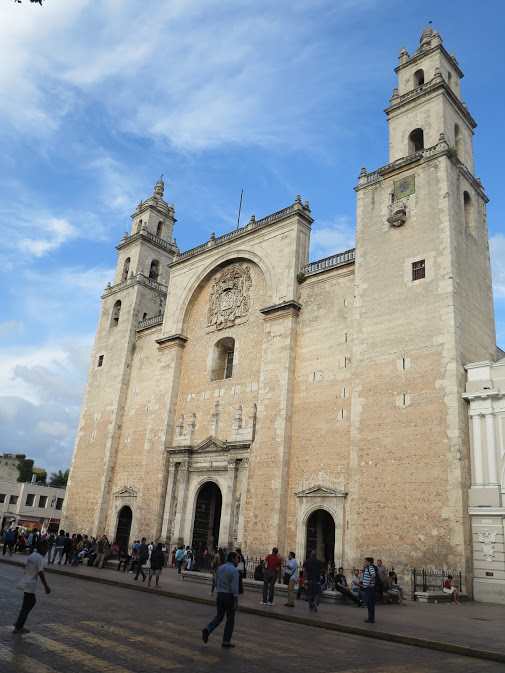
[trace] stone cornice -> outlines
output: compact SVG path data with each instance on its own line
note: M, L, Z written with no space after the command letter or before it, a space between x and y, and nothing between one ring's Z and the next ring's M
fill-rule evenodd
M178 446L172 446L166 447L166 451L169 453L170 457L175 456L187 456L192 455L196 456L210 454L237 451L247 453L252 442L246 441L237 441L217 440L211 441L205 440L196 445Z
M304 267L297 277L300 283L307 277L339 267L355 263L355 248L309 263Z
M477 515L482 517L495 516L500 516L505 518L505 507L479 507L473 506L468 508L468 513L473 516Z
M269 317L277 314L285 312L289 312L298 314L302 307L301 304L294 300L290 300L272 305L259 309L262 314Z
M400 96L393 96L390 100L390 105L383 111L389 116L398 109L404 105L441 89L445 91L448 96L472 129L478 125L460 99L456 95L449 85L439 72L431 80L416 88Z
M170 265L172 267L182 263L188 259L206 252L211 251L230 242L249 235L255 232L259 229L281 222L295 216L301 217L309 227L313 221L308 203L302 204L301 200L297 200L294 204L261 219L257 221L253 216L247 225L218 237L212 235L208 242L202 244L181 253L177 255Z
M155 247L175 256L177 254L178 250L177 246L172 242L167 241L153 234L146 229L142 229L142 230L131 235L125 235L116 248L118 251L136 242L141 240Z
M482 184L457 157L455 149L450 147L442 133L439 142L435 145L387 164L374 171L368 172L365 168L360 172L358 184L354 189L359 191L383 180L384 178L389 177L402 170L413 167L415 164L422 163L445 156L449 158L458 169L463 176L469 181L484 201L486 204L489 200Z
M156 339L156 343L157 343L160 349L167 348L176 347L183 348L188 340L188 338L181 334L174 334L167 336L159 338L161 339Z
M148 277L141 273L136 274L131 276L126 280L114 285L108 285L105 289L102 295L102 299L103 299L111 295L122 291L136 285L141 285L150 289L156 291L164 296L167 294L167 286L156 281Z
M431 54L438 50L440 50L455 69L459 77L463 79L464 74L454 57L448 53L443 44L439 43L430 48L418 50L410 57L398 65L395 69L396 73L408 66L421 60L426 56Z

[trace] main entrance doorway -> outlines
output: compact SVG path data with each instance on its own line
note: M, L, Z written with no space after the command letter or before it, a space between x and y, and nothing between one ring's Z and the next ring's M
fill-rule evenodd
M206 482L200 489L197 496L193 529L192 547L198 557L206 547L211 551L218 545L222 504L222 495L218 486L213 482Z
M334 563L335 535L335 523L333 517L326 510L318 509L311 514L307 520L306 541L306 556L308 557L311 551L315 549L318 559L326 563Z
M128 506L123 506L120 510L118 516L118 520L116 534L116 541L120 548L124 548L128 549L132 520L132 509Z

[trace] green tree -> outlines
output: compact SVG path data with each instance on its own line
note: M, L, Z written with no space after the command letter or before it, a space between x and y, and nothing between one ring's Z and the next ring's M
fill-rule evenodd
M24 457L19 459L17 466L19 474L17 480L19 482L30 482L32 478L33 472L34 461L30 459Z
M66 487L69 475L69 471L67 468L64 472L60 470L50 475L49 485L55 487L64 488Z

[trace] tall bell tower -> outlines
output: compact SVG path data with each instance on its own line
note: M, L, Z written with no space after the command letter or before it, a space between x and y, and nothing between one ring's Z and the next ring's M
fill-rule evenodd
M455 57L447 52L438 33L429 25L422 33L419 46L412 55L402 48L396 69L397 83L386 111L389 129L389 163L374 171L361 170L357 187L357 231L355 277L355 318L353 348L353 390L351 422L351 465L347 522L348 562L356 563L365 552L386 557L397 567L437 565L470 571L471 550L467 495L470 482L469 447L466 407L462 397L465 387L465 363L495 358L496 351L486 212L487 198L480 180L474 176L472 137L476 124L461 97L462 71Z
M108 284L102 296L102 305L88 377L88 383L76 440L76 445L69 482L69 496L65 502L64 521L67 530L88 530L93 535L103 534L107 513L112 497L110 490L111 477L121 436L124 409L138 330L157 321L161 324L164 312L168 288L169 264L175 257L177 249L173 236L173 227L175 222L174 207L164 200L164 183L161 177L154 187L153 194L145 200L139 202L132 215L131 234L126 233L116 247L118 254L114 282ZM85 503L76 500L77 496L86 494Z

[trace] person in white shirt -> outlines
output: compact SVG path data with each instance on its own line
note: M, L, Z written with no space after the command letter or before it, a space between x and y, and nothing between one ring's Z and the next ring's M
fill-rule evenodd
M295 596L295 586L298 581L299 577L299 567L294 552L289 552L288 559L286 563L286 569L285 573L286 579L288 583L288 599L285 605L289 607L295 607L294 594Z
M36 593L39 577L47 594L51 593L43 571L44 563L44 557L47 552L47 542L44 540L38 542L37 548L27 558L23 576L16 587L24 591L24 596L22 606L17 620L14 625L14 634L25 634L30 632L24 626L28 615L36 603Z

